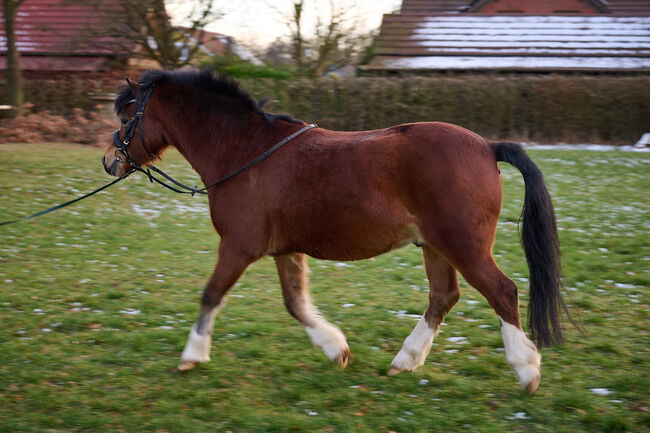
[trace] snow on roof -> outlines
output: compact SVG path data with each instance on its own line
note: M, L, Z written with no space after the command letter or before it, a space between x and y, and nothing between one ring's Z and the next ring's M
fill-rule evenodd
M377 57L367 66L367 70L450 69L528 69L573 70L577 69L616 70L650 70L650 17L582 16L556 16L456 15L412 17L394 15L385 17L377 46Z
M495 69L510 69L514 70L521 69L552 69L575 70L585 69L594 70L623 69L635 70L650 69L650 59L646 59L634 57L617 57L614 62L609 57L550 57L508 56L492 57L478 56L415 56L413 57L382 57L381 64L385 69L398 70L460 70Z

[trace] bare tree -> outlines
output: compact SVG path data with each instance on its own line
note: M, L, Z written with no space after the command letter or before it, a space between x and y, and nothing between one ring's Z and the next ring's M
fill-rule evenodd
M17 49L15 23L16 25L16 14L18 9L24 0L3 0L3 12L6 38L7 56L7 80L9 104L15 107L10 114L15 115L20 115L24 97L21 71L19 61L19 53Z
M333 68L351 63L356 55L363 50L363 45L366 41L364 37L357 34L353 30L355 26L354 5L345 7L334 0L328 0L329 11L325 13L318 8L318 3L314 2L314 11L316 18L313 36L309 37L305 35L304 20L307 5L305 0L293 0L292 14L284 17L290 31L293 51L292 55L299 75L320 76L329 68Z
M89 5L105 18L101 28L90 29L84 38L88 40L95 40L108 34L115 36L104 41L112 48L130 52L137 56L154 60L165 68L178 68L190 63L205 39L204 27L222 16L217 9L214 0L195 0L191 3L192 7L185 15L183 20L186 24L183 28L173 26L166 9L164 0L141 0L137 1L127 0L68 0ZM83 44L84 40L79 40L74 43Z

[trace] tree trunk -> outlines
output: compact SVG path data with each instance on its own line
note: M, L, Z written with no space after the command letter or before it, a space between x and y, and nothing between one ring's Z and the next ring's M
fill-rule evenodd
M3 0L3 8L7 48L7 70L6 74L7 80L9 103L15 108L10 112L14 116L21 115L24 96L23 90L22 79L19 61L19 53L16 46L16 35L15 31L16 17L17 10L23 0L16 1L14 0Z

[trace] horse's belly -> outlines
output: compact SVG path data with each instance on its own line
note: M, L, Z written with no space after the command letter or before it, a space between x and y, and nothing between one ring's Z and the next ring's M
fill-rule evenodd
M329 260L359 260L371 258L395 249L401 248L412 243L417 244L422 244L423 240L418 228L412 223L391 226L378 226L372 227L371 223L358 230L349 230L331 231L312 236L307 236L302 239L311 239L311 242L304 242L297 250L315 258Z

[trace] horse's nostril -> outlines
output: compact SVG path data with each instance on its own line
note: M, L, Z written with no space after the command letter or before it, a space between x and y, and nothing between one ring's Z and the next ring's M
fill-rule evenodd
M106 159L105 155L102 159L102 164L104 169L106 173L112 176L114 176L115 168L117 161L114 161L111 165L110 167L106 165Z

